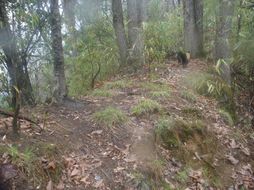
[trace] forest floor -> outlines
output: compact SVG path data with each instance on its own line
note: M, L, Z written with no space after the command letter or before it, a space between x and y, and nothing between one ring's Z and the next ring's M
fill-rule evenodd
M238 128L229 126L219 110L218 102L213 99L199 95L187 85L190 78L206 71L207 67L205 62L193 59L187 68L183 68L176 63L150 67L150 72L145 72L134 75L118 76L107 82L89 95L74 101L69 99L62 106L38 106L32 109L24 108L21 114L40 119L40 127L33 125L26 121L21 122L21 139L15 142L9 138L12 129L7 130L7 135L2 134L0 149L1 156L0 183L12 183L17 189L78 190L101 189L146 190L153 189L157 190L182 189L200 190L205 189L254 189L254 177L252 169L254 165L254 140L253 135L247 134ZM193 132L183 138L180 131L176 130L177 140L181 142L181 146L175 147L165 147L158 135L158 125L164 118L179 119L191 124L196 123L200 120L205 124L205 132ZM0 124L2 132L11 122L11 118L1 118ZM142 101L145 105L140 105Z

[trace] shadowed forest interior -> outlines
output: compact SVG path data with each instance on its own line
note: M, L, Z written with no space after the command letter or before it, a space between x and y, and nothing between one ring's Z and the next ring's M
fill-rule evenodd
M254 0L0 0L0 190L88 190L92 189L109 190L201 190L205 189L248 190L254 189L254 13Z

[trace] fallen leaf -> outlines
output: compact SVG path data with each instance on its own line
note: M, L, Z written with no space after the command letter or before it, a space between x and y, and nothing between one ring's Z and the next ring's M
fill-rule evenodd
M103 184L103 179L102 179L98 181L93 185L95 188L98 188L102 186Z
M250 156L250 152L249 148L244 148L244 146L241 150L246 156Z
M56 169L56 165L54 161L52 161L48 163L47 168L48 169L56 170L54 169Z
M90 134L95 135L96 134L97 135L101 135L103 132L103 130L96 130L98 131L94 131Z
M60 181L56 188L58 190L64 190L65 188L63 181Z
M239 162L239 160L238 160L231 155L227 155L226 158L234 165L238 164Z
M46 190L53 190L53 182L50 180L47 185L46 188Z
M80 171L76 168L74 168L71 173L71 177L73 177L79 175Z

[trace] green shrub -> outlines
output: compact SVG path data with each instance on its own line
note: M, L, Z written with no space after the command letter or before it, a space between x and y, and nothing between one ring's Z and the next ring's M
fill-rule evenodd
M110 107L108 107L103 110L95 113L93 115L94 120L100 124L105 126L110 127L123 124L128 120L128 118L125 113L123 113L121 109Z
M98 76L95 80L102 80L106 79L113 74L117 72L119 67L118 56L118 49L115 42L114 33L113 27L109 20L105 18L99 18L92 24L88 25L80 31L77 31L77 41L75 45L77 56L73 57L66 57L66 76L69 88L69 92L71 96L81 95L91 89L91 85L93 78L97 72L100 66L100 71Z
M142 100L135 106L131 109L131 113L134 115L138 116L150 113L152 113L160 111L162 108L162 106L157 102L153 100L148 99L144 99Z

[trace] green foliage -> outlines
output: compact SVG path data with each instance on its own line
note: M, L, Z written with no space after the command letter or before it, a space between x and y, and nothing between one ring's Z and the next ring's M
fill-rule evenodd
M209 72L205 73L200 73L198 74L196 73L186 79L187 83L192 87L197 90L197 92L201 94L202 95L207 95L219 99L217 100L228 101L232 101L233 94L231 85L226 81L225 81L223 77L223 73L221 71L221 65L223 64L227 64L223 61L224 62L219 61L215 67L211 68Z
M157 102L153 100L148 99L144 99L142 100L135 106L131 109L131 113L134 115L139 116L146 114L157 112L159 112L162 108L162 106Z
M196 103L197 99L196 95L193 93L189 91L186 90L181 92L181 97L192 103Z
M117 47L115 42L113 28L111 23L105 18L100 18L94 23L88 26L79 33L77 40L76 47L78 52L76 57L69 57L67 60L67 67L69 71L67 72L67 76L69 87L70 95L78 95L82 94L91 88L91 83L95 75L98 71L100 66L100 71L97 80L101 80L105 79L116 72L118 69L119 64L118 61L118 54Z
M156 8L162 6L162 1L152 1L152 4L150 12L152 16L151 20L147 23L144 28L145 38L145 50L146 56L149 62L153 62L154 61L159 62L163 62L165 58L166 54L182 46L183 42L183 34L182 27L183 27L182 23L183 23L181 15L181 8L170 11L170 14L166 14L162 15L163 11L157 11L163 9L158 9Z
M121 125L128 121L128 118L125 113L121 110L117 108L109 107L108 107L103 110L97 112L93 114L93 116L94 120L100 124L105 126L110 127L118 125Z
M101 97L112 97L113 95L113 93L105 89L96 89L91 92L90 96Z

